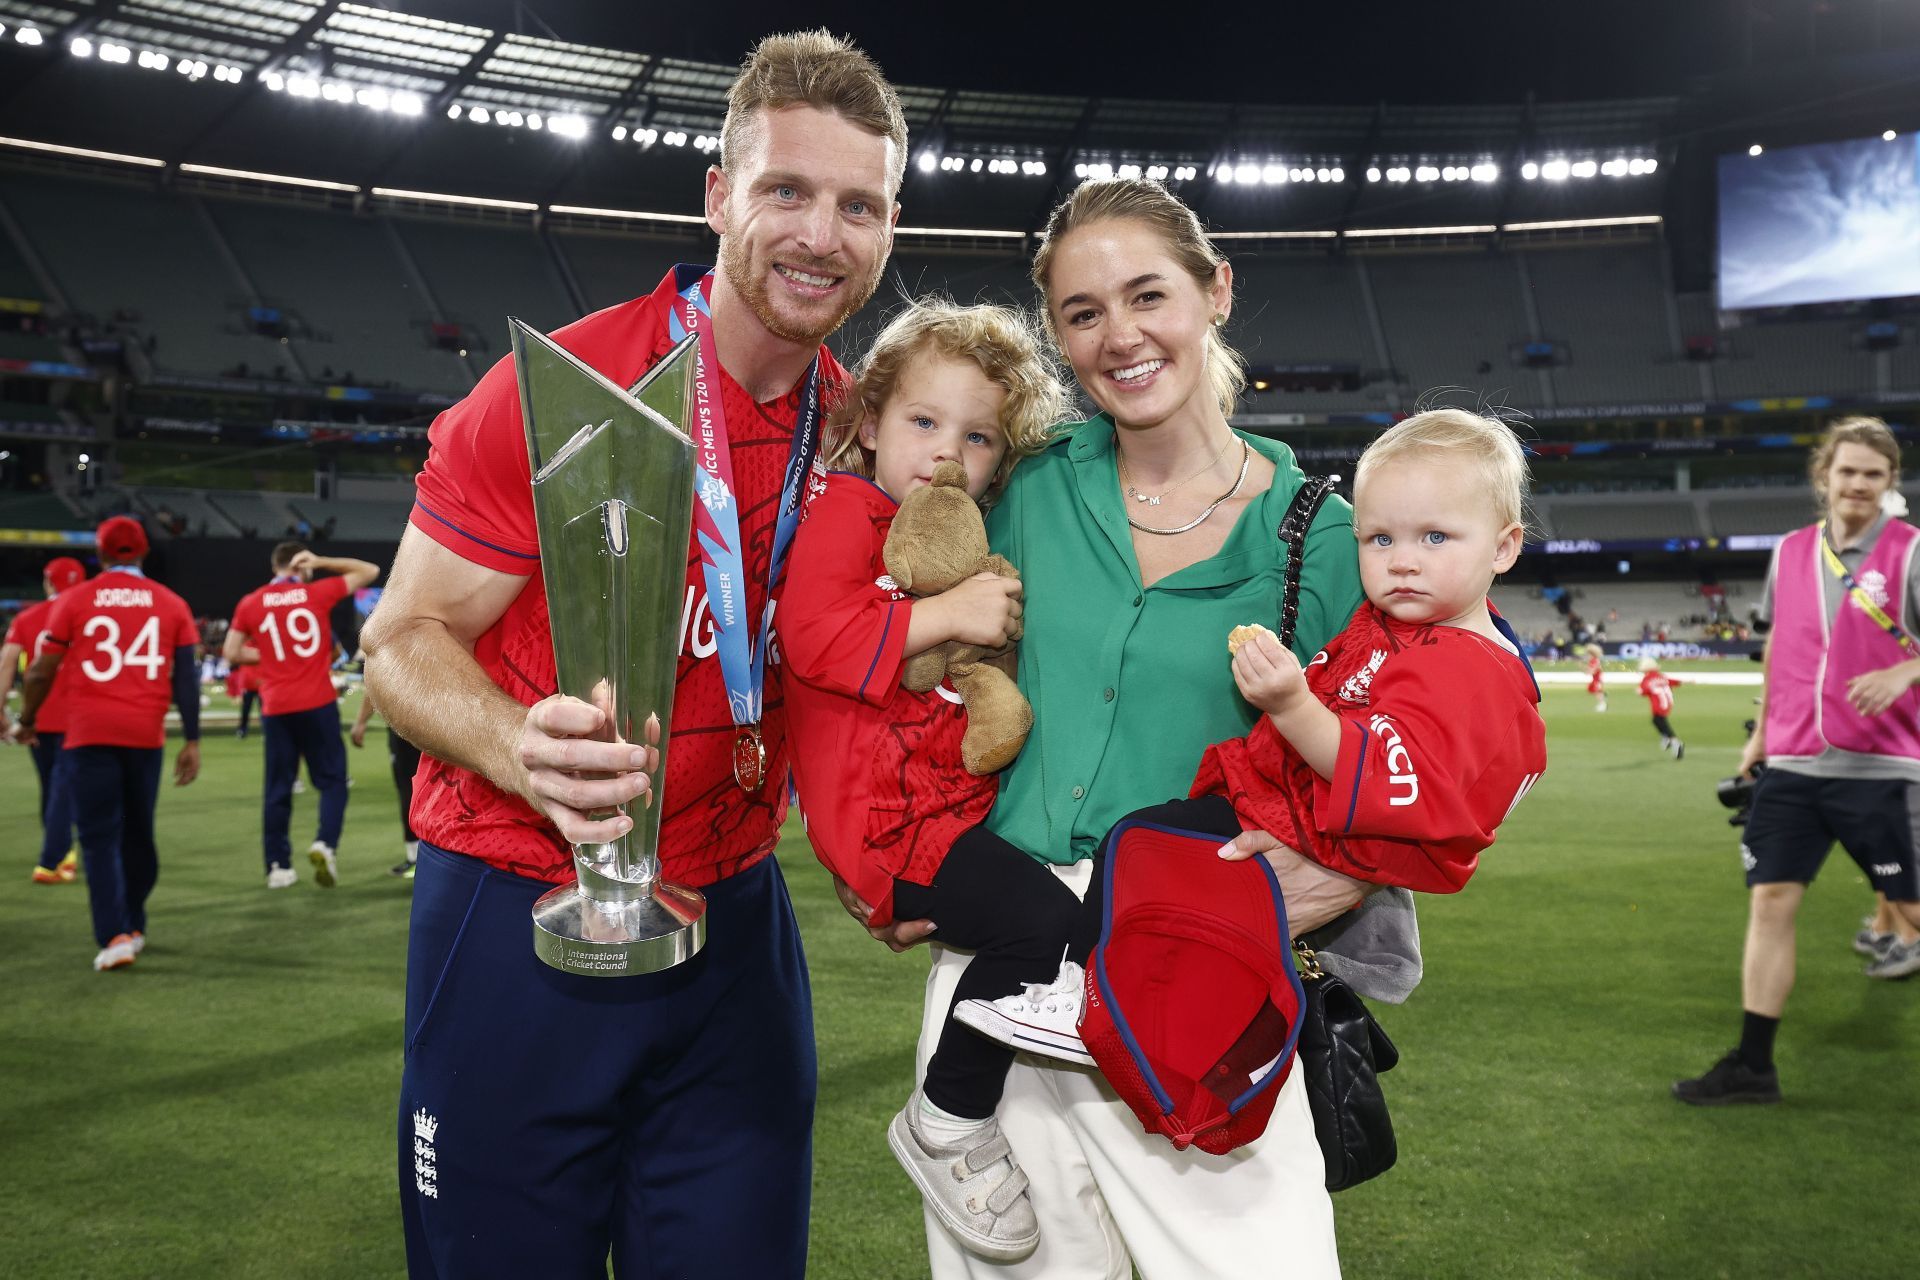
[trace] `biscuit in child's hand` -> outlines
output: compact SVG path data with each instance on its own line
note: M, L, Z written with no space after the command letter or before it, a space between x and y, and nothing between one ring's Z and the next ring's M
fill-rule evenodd
M1258 635L1264 634L1278 640L1277 635L1268 628L1259 624L1248 624L1235 627L1229 634L1227 642L1230 656L1236 654L1241 646Z

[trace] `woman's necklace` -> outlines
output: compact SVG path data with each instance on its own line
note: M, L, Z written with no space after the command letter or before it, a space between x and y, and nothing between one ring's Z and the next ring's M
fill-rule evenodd
M1129 480L1125 486L1126 495L1141 503L1157 506L1161 504L1164 498L1211 469L1223 458L1236 437L1229 431L1228 437L1221 450L1206 464L1199 470L1164 490L1158 495L1149 495L1138 490ZM1122 458L1121 467L1123 473L1126 467Z
M1143 524L1128 514L1127 519L1131 527L1145 533L1165 536L1181 534L1196 528L1207 520L1219 507L1238 493L1246 479L1250 466L1251 454L1250 447L1242 439L1243 451L1242 464L1236 479L1230 488L1211 503L1194 519L1178 527L1162 528ZM1124 460L1120 464L1124 469ZM1130 486L1127 492L1132 493Z

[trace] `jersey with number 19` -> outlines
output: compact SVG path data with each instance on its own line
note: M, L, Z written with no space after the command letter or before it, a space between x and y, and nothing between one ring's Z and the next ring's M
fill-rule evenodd
M334 646L330 610L352 590L345 577L329 577L307 582L281 577L244 597L236 607L230 625L248 637L248 644L260 653L259 672L263 715L295 714L334 702L335 693L329 674Z
M177 649L198 643L198 630L189 607L178 595L134 570L111 567L93 579L63 592L56 600L46 631L47 651L65 653L59 677L68 694L65 747L102 746L157 748L164 746L164 718L172 693L172 673Z

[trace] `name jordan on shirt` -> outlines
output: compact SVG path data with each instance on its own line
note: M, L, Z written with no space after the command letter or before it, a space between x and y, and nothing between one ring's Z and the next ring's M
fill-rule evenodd
M105 587L97 590L93 601L94 607L152 607L154 601L151 589L122 587Z

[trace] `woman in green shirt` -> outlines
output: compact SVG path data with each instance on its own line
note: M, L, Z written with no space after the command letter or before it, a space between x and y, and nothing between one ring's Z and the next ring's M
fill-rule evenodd
M1237 694L1224 645L1233 626L1280 617L1285 555L1276 530L1303 477L1286 445L1235 433L1226 419L1245 381L1241 362L1219 333L1231 309L1232 274L1188 209L1156 183L1124 179L1083 184L1055 210L1034 268L1049 328L1099 414L1020 467L988 522L994 547L1022 569L1026 598L1018 681L1035 708L1035 727L1023 752L1005 772L988 825L1084 894L1097 842L1127 812L1185 794L1205 746L1247 732L1257 713ZM1263 1138L1223 1157L1149 1137L1098 1074L1022 1058L1013 1067L998 1117L1028 1178L1042 1230L1037 1253L1008 1267L970 1256L937 1226L928 1228L934 1280L977 1276L1168 1277L1273 1274L1293 1279L1339 1275L1330 1203L1300 1073L1290 1076ZM1304 661L1342 628L1362 599L1349 506L1330 498L1307 536L1295 646ZM1361 886L1251 832L1238 842L1273 862L1298 932L1325 922L1359 901ZM922 1064L938 1037L965 955L936 945L921 1039ZM902 922L875 934L898 948L921 938L938 922Z

